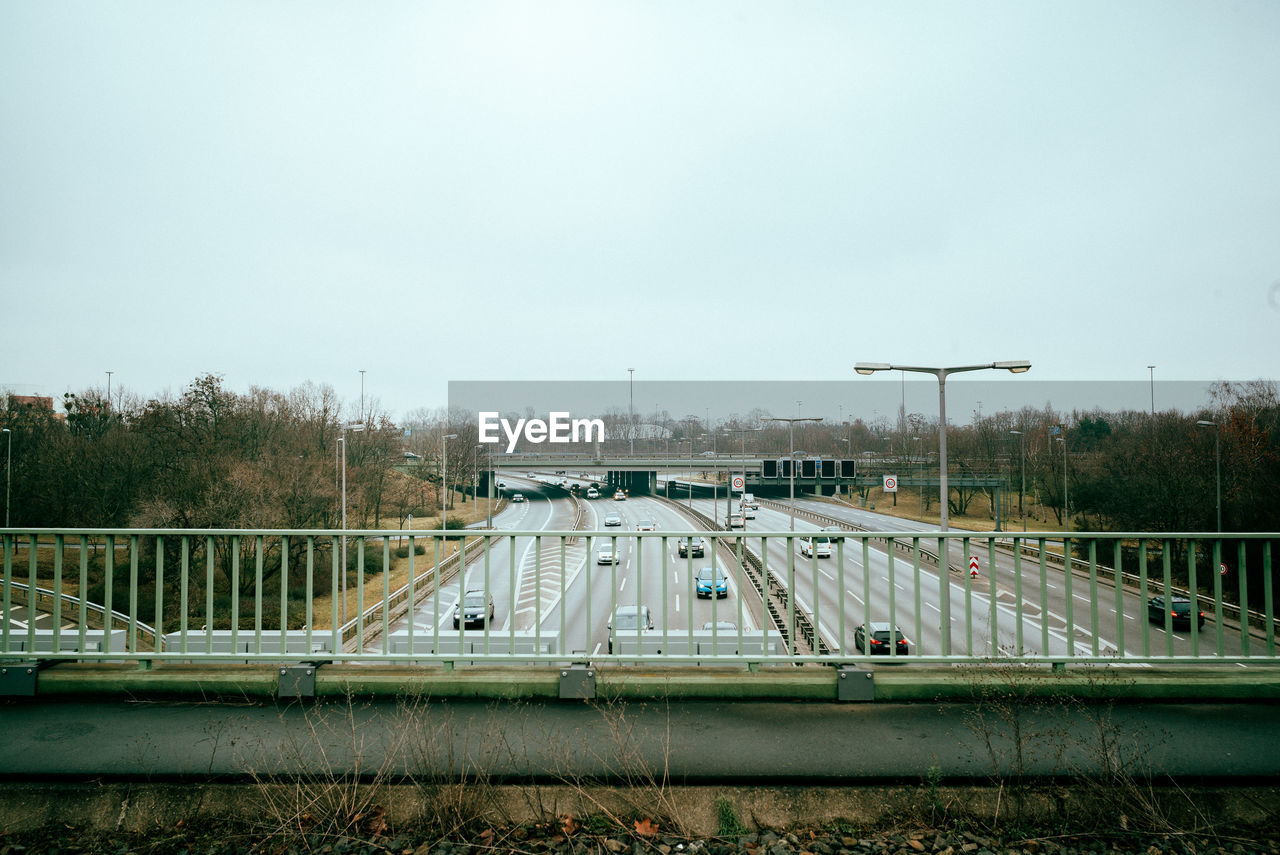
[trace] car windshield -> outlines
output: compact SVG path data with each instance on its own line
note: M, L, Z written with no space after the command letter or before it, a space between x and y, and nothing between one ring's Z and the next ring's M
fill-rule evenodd
M641 627L639 614L634 612L617 613L614 624L616 629L636 629Z
M873 635L876 640L887 644L890 640L890 631L876 631ZM904 639L900 631L896 635L898 641L900 642Z
M486 601L483 593L472 592L468 592L465 597L464 603L467 608L475 608L482 607Z
M654 523L649 520L642 520L639 522L639 526L644 527L653 527Z
M1182 615L1186 615L1190 613L1190 602L1174 602L1172 605L1172 610L1175 614Z
M709 567L704 567L699 572L698 577L699 581L711 581L714 572L717 581L724 580L724 572L717 569L713 571L713 568Z

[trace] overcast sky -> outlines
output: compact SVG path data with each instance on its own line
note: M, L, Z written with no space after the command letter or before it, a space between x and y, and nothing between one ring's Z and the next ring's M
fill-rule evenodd
M1037 380L1145 380L1153 363L1158 381L1275 378L1280 354L1280 2L516 2L72 2L8 0L0 5L0 275L4 312L0 389L49 396L106 384L150 398L213 371L239 392L256 385L285 391L310 379L358 402L363 368L368 396L394 415L445 404L448 380L610 380L743 379L850 380L856 360L938 365L1029 358Z

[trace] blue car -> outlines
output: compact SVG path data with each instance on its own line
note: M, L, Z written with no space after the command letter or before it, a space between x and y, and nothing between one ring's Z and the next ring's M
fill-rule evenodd
M696 579L696 594L698 598L706 597L711 598L713 589L717 598L726 598L728 593L727 577L722 569L708 566L699 569Z

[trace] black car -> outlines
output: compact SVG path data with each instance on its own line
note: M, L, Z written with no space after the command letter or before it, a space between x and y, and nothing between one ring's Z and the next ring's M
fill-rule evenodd
M469 626L473 624L484 626L487 621L492 621L495 614L494 603L492 597L479 590L468 590L460 604L455 605L453 619L453 628L459 628L460 620Z
M909 655L909 642L899 629L892 627L888 622L871 622L869 633L866 625L860 625L855 631L855 646L861 651L875 655L890 655L891 638L896 639L896 655Z
M677 550L679 557L688 557L691 553L693 557L704 557L704 542L700 537L690 538L681 537L678 541Z
M1192 604L1189 598L1177 596L1172 597L1167 600L1164 596L1156 596L1149 599L1148 604L1148 617L1150 622L1163 626L1165 622L1166 614L1170 617L1172 628L1190 630L1191 624ZM1204 611L1196 611L1198 628L1203 628L1205 621Z

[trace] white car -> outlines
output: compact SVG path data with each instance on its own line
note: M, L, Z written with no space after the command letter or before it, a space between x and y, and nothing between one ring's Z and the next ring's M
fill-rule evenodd
M601 548L597 552L597 564L612 564L616 563L616 554L613 546Z
M510 501L513 503L518 503L525 502L525 498L522 493L516 492L511 495Z
M757 515L755 508L749 505L744 505L742 508L742 514L745 519L755 519Z
M728 529L739 528L745 528L745 524L744 515L740 513L733 513L729 515L728 524Z
M620 514L614 513L608 513L604 519L604 524L606 527L619 526L622 524L622 519Z
M615 492L614 497L613 497L615 501L625 501L627 497L625 491L619 490Z
M812 557L815 555L820 558L829 558L831 555L831 542L829 537L825 536L816 536L800 539L800 551L803 556L808 557Z
M586 498L591 499L595 499L599 497L599 491L594 487L590 487L586 492Z
M636 527L637 531L656 531L656 524L651 520L640 520Z

